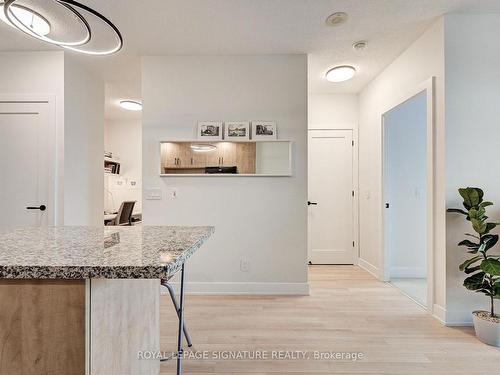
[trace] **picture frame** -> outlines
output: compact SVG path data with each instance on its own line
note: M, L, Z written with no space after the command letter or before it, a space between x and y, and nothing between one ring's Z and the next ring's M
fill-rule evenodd
M223 140L223 122L213 121L199 121L197 129L197 139L202 140Z
M252 121L252 140L277 140L277 123L274 121Z
M246 141L250 140L250 121L225 121L224 138L225 140L236 141Z

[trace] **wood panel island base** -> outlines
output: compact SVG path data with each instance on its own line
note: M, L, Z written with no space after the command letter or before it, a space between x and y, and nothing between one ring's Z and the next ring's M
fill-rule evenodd
M65 227L21 230L0 234L0 375L29 375L33 374L68 375L112 375L159 374L160 362L156 359L141 359L140 353L147 351L158 353L160 332L159 313L160 280L172 277L213 232L213 227L136 227L117 228Z

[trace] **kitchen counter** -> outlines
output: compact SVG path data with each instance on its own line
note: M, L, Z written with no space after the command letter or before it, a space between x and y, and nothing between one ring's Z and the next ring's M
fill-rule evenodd
M88 279L93 278L124 279L167 279L177 272L181 266L203 243L214 231L214 227L167 227L155 226L107 227L69 227L58 227L25 229L4 233L0 232L0 278L29 279Z
M157 357L146 360L140 358L139 353L144 351L155 353L160 352L160 306L161 280L169 279L179 270L180 277L179 331L170 333L178 338L178 351L182 354L183 297L186 262L214 232L214 227L163 227L159 226L97 227L59 227L24 229L0 233L0 346L0 375L36 375L40 374L63 375L139 374L160 375L160 362ZM182 374L181 357L179 356L177 373ZM161 332L165 336L171 332Z

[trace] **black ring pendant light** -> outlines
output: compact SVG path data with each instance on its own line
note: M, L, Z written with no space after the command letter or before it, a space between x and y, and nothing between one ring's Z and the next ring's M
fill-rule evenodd
M67 42L54 40L44 35L37 33L21 21L10 8L18 7L28 11L36 15L41 18L45 19L42 15L22 5L15 4L17 0L5 0L3 6L4 15L8 22L19 30L35 38L51 44L57 45L63 48L77 52L92 55L109 55L118 52L123 46L123 39L117 27L107 18L93 9L85 5L72 0L52 0L56 3L63 6L76 16L78 20L82 22L86 30L86 37L79 41ZM101 51L86 50L82 47L89 43L93 36L90 25L80 12L82 10L96 17L106 24L115 35L117 41L116 45L109 49Z

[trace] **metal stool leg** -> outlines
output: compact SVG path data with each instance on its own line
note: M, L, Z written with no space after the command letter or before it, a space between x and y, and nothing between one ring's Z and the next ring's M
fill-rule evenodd
M168 282L165 282L161 284L168 289L171 299L178 316L179 319L180 317L180 307L175 296L175 294L173 288ZM183 330L188 346L188 347L192 347L192 341L186 326L184 322L183 326Z
M178 333L178 342L177 349L178 347L177 368L177 375L182 375L182 367L183 349L182 342L183 344L184 322L184 292L185 270L185 264L183 264L181 270L181 275L180 298L180 303L178 313L179 320Z

